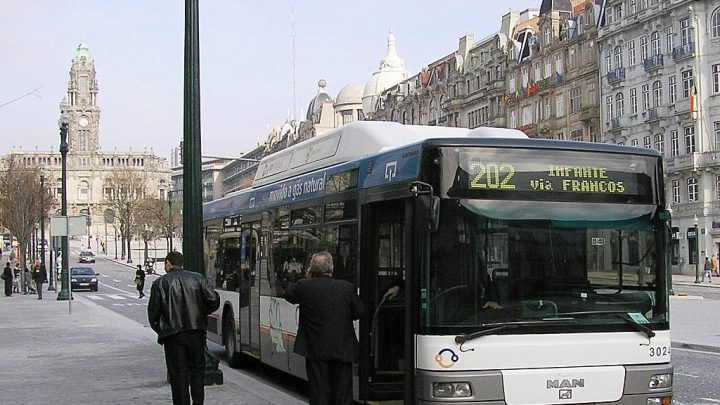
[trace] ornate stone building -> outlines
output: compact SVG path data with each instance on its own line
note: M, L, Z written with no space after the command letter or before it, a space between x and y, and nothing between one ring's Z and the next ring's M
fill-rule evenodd
M656 149L663 154L665 161L665 182L666 198L672 211L674 263L676 272L694 274L697 256L703 266L703 256L720 253L720 102L720 1L666 0L606 0L598 37L601 61L601 102L605 142Z
M99 88L94 63L87 46L82 42L77 48L71 64L67 95L60 104L61 115L64 111L69 119L67 166L67 189L68 215L79 215L90 211L92 236L104 236L106 227L109 234L113 233L112 225L105 226L104 213L107 208L106 199L111 197L111 191L105 188L106 180L116 171L131 171L142 173L146 180L146 198L167 199L170 177L170 171L165 158L156 157L152 151L145 150L121 152L117 151L107 152L101 150L99 137L100 129L100 110L98 102L98 94ZM61 167L61 156L54 146L48 151L13 149L4 159L11 157L19 159L27 166L43 166L48 184L53 184L53 193L58 203L57 212L59 216L62 182ZM47 138L47 145L59 145L60 137L56 136Z
M539 11L531 9L519 13L512 11L502 17L500 31L476 43L472 34L461 37L457 50L427 65L417 74L382 91L365 115L372 119L387 120L408 124L449 126L473 128L483 126L519 128L530 136L581 141L600 141L597 52L594 46L597 30L587 22L592 20L594 11L593 2L586 0L543 0Z

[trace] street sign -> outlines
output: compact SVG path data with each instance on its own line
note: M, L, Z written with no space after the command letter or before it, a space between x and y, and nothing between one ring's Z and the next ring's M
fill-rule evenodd
M69 216L65 217L60 216L49 219L51 220L50 226L51 235L56 236L66 236L87 235L86 216Z
M111 209L106 209L104 212L104 219L105 223L114 223L115 217L114 211Z

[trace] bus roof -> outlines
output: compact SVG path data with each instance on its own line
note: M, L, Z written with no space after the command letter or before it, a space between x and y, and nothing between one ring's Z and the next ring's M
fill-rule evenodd
M435 138L528 138L522 131L510 129L485 127L473 129L448 127L408 125L391 122L369 121L358 121L343 126L263 158L258 167L252 187L258 187L326 167L355 160L387 150L421 142L426 139Z

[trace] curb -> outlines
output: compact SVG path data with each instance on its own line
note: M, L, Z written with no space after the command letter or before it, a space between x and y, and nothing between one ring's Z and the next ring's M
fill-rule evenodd
M671 342L671 346L672 348L692 350L701 351L707 352L720 353L720 347L711 346L707 345L703 345L690 343L678 342Z
M670 295L670 299L691 300L702 300L705 298L702 296L692 295L688 295L685 293L682 293L678 294Z

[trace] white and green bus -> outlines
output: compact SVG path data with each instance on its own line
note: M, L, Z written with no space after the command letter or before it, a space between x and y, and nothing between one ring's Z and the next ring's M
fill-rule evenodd
M334 254L335 276L353 282L368 310L356 325L360 346L354 391L359 403L454 404L669 404L672 397L669 315L670 267L668 261L670 220L665 204L661 155L654 150L604 144L531 139L518 131L494 128L472 129L412 126L383 122L355 122L262 159L252 187L204 205L205 273L221 294L222 306L210 316L208 338L224 345L229 365L240 366L250 357L305 379L304 359L292 352L297 328L297 307L283 300L284 290L303 276L311 254L323 249ZM392 284L403 288L392 300L382 298Z

